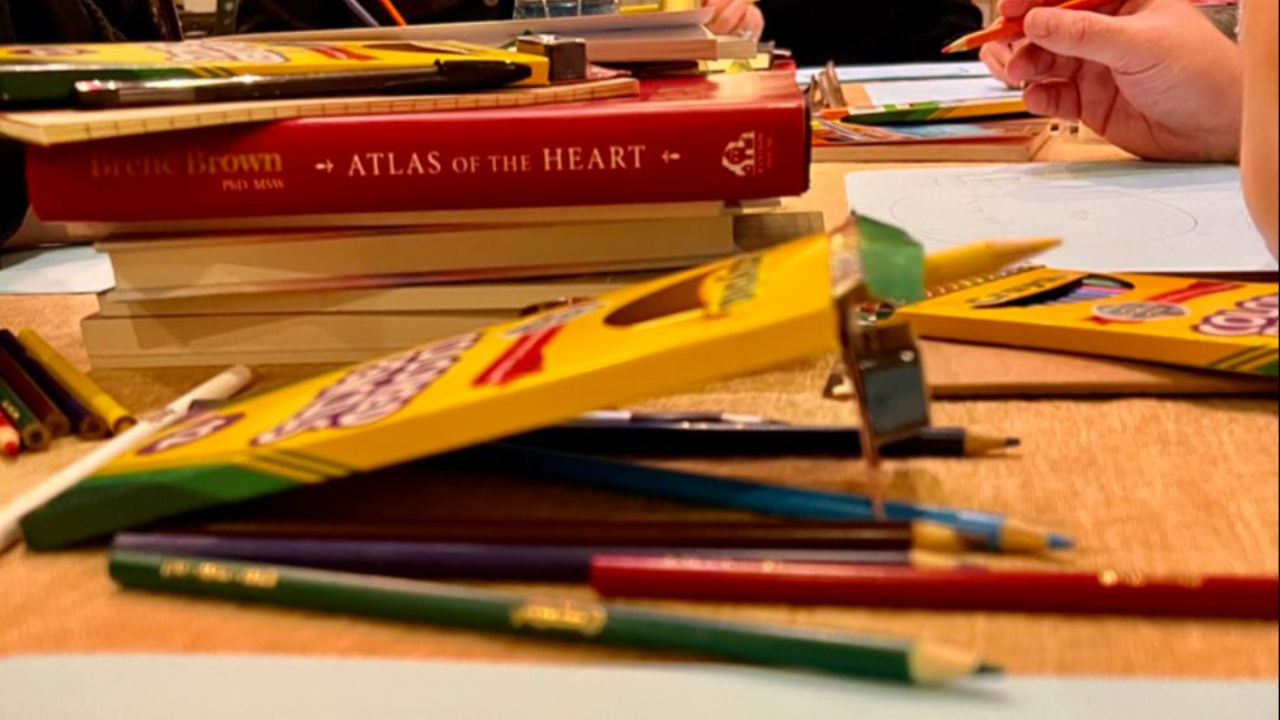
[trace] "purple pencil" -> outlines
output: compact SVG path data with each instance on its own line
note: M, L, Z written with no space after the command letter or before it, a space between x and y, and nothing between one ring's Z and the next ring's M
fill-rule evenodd
M410 578L545 582L583 582L588 579L591 561L594 556L686 557L716 559L765 560L800 562L908 566L920 568L958 567L953 559L920 551L854 551L753 548L749 549L539 545L524 545L390 541L283 539L159 533L124 533L117 536L114 549L148 553L208 557Z

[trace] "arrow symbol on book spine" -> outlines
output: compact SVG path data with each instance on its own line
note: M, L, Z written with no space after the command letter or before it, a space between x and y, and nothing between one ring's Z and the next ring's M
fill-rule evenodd
M682 159L680 153L669 151L664 151L662 158L665 164L669 164L674 161L678 161Z
M327 160L316 164L315 169L326 172L327 173L331 173L334 168L334 164L331 160Z

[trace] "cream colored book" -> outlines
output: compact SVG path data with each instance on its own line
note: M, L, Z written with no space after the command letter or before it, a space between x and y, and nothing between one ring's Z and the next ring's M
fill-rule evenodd
M181 130L300 118L379 114L417 113L506 108L607 99L639 95L639 82L632 78L616 78L568 85L514 88L489 92L411 96L382 96L292 99L162 106L109 110L63 110L15 112L0 114L0 134L25 143L48 146L125 136L149 134Z
M391 228L384 230L321 230L248 235L242 234L187 236L176 239L109 240L98 247L111 256L119 289L128 290L195 285L292 281L330 277L478 270L574 264L594 264L700 258L735 253L734 218L723 216L630 222L466 227Z
M729 60L749 60L755 58L759 50L758 42L749 38L729 36L718 36L703 27L675 27L650 31L643 34L633 33L603 33L587 39L587 54L590 62L607 63L686 62Z
M122 304L156 303L197 298L228 298L239 295L267 294L324 293L344 291L390 289L428 286L438 290L483 284L489 285L528 282L553 283L567 277L631 275L688 268L721 259L723 254L702 258L675 258L668 260L643 260L613 263L575 264L437 273L403 273L390 275L325 277L311 279L257 283L239 283L124 289L117 287L109 292L109 303Z
M252 230L261 231L273 230L396 227L435 225L473 225L606 222L707 217L766 210L779 204L776 199L742 203L702 202L537 207L504 209L448 210L384 213L358 213L206 219L185 221L123 222L81 222L55 225L68 239L89 240L120 236L169 236L182 233L215 233Z
M655 279L660 273L635 272L606 275L488 283L484 282L381 287L361 287L378 278L342 278L331 288L294 289L282 292L258 292L212 296L130 299L130 295L114 290L99 297L100 315L106 317L220 316L246 314L305 314L318 313L341 314L501 311L520 311L534 306L566 299L592 298L634 283Z
M682 11L564 17L487 22L431 24L406 27L362 28L248 35L241 39L281 41L453 40L497 47L505 46L524 34L556 34L585 39L589 61L607 63L634 63L672 61L698 61L728 59L750 59L758 52L758 43L747 38L716 36L704 27L714 14L711 8L699 8Z
M93 368L171 367L240 364L300 364L348 362L373 357L398 349L466 333L518 317L514 310L465 313L389 313L293 315L281 314L123 318L92 316L81 323L84 340Z
M242 40L282 42L317 41L430 41L451 40L498 47L504 46L526 34L548 34L587 38L610 33L624 33L638 36L655 31L670 28L703 27L710 21L714 13L713 9L696 6L685 9L659 12L589 15L452 23L436 23L405 26L363 27L249 34L237 36Z

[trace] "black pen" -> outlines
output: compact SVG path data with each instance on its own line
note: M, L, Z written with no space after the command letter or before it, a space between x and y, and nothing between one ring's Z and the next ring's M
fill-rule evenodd
M675 418L666 420L638 417L627 421L583 419L512 438L510 442L544 449L614 456L687 457L734 457L818 456L855 458L861 456L860 429L847 426L805 426L771 422L727 422L720 420L705 422ZM1018 439L974 434L962 428L927 428L914 437L884 447L886 457L977 457L1020 446Z
M447 93L498 88L529 78L533 71L527 66L500 60L467 60L436 63L419 67L382 70L261 76L250 75L221 78L191 78L147 80L88 80L75 83L75 94L80 107L87 109L103 109L132 107L368 94L420 94Z

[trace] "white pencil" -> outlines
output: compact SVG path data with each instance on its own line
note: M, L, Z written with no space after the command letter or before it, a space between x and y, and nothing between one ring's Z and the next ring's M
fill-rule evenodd
M111 462L182 419L188 414L193 403L228 399L252 382L252 371L243 366L236 366L208 381L172 403L159 413L142 419L138 424L98 448L21 496L0 511L0 555L21 539L20 522L23 518L89 477Z

